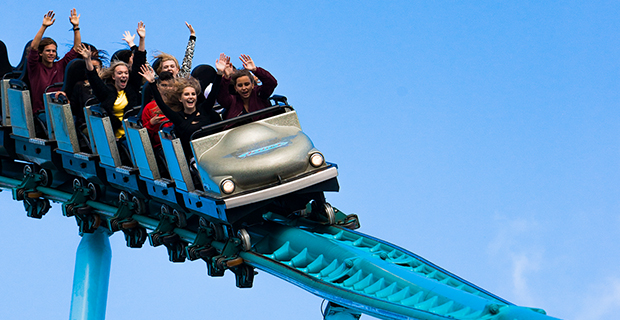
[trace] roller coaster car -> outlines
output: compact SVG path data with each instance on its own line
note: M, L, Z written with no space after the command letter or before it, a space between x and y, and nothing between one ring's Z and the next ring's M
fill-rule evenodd
M327 163L307 135L303 133L296 113L286 102L284 97L284 102L265 109L204 127L195 133L192 139L192 146L203 186L208 195L224 202L227 209L237 208L291 194L309 194L318 201L324 201L323 191L338 191L337 168L335 164ZM308 201L302 201L298 203L305 205Z

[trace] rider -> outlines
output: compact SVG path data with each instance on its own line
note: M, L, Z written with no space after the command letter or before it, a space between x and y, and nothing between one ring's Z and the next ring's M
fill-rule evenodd
M250 56L244 55L240 56L244 69L234 71L229 57L222 53L216 63L218 74L223 75L220 86L218 101L225 110L224 118L229 119L270 106L269 98L277 86L277 80L266 70L256 66ZM232 81L234 88L236 94L231 94L227 89ZM261 81L262 85L257 85L254 75Z
M69 62L80 55L75 51L81 44L81 39L79 23L80 15L76 14L76 9L72 9L70 15L69 20L73 27L72 28L74 35L74 46L63 58L58 61L57 48L57 43L52 39L47 37L43 38L43 35L47 28L55 22L53 11L48 11L44 16L42 26L32 41L31 44L27 62L27 70L30 86L32 106L32 110L35 114L40 110L44 110L44 105L43 96L47 87L55 83L64 81L64 71ZM39 117L45 122L45 117Z

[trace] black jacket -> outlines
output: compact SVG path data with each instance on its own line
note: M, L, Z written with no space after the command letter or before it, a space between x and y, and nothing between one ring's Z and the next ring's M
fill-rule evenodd
M95 70L91 71L87 71L87 77L90 84L95 95L100 102L102 107L106 110L111 121L113 129L116 130L122 126L122 122L118 118L113 116L113 106L119 94L113 84L107 84L100 78ZM129 75L129 79L126 87L124 91L127 97L128 104L125 108L125 112L126 112L136 106L141 106L141 95L140 91L142 83L142 76L139 74L140 66L146 63L146 52L136 50L134 53L133 65Z

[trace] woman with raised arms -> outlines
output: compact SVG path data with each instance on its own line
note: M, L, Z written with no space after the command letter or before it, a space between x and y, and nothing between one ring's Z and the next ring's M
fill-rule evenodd
M190 145L191 136L194 132L202 127L215 122L220 121L220 117L213 109L219 87L220 79L216 79L214 86L206 100L198 105L198 96L201 91L200 83L193 77L188 78L176 78L167 100L171 106L165 103L156 85L149 85L153 93L153 96L158 106L166 117L173 123L176 134L180 139L183 146L186 157L188 161L193 157ZM156 80L154 71L151 66L142 65L140 74L150 83L154 84ZM177 112L173 109L180 109L181 111Z

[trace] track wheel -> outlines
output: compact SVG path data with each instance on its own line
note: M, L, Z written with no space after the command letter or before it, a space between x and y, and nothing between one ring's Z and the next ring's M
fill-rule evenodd
M184 212L179 211L176 209L174 209L173 212L172 212L176 219L176 223L179 228L183 228L187 226L186 215Z
M49 187L52 183L53 179L51 171L51 170L46 169L42 168L39 170L39 174L42 176L41 185L45 187Z
M222 225L212 222L210 222L209 225L212 230L213 230L213 234L214 238L216 241L220 241L224 239L225 237L224 231L222 227Z
M200 217L199 222L199 226L205 228L209 226L209 223L207 219L203 217Z
M25 164L23 168L23 173L24 175L29 174L34 172L34 165L32 164Z
M119 196L119 201L124 202L129 200L131 196L128 192L123 190L124 191L120 191Z
M95 184L92 182L88 182L87 187L89 190L89 199L93 201L96 201L101 193L101 188L99 185Z
M72 186L73 184L73 189L76 190L76 189L81 187L82 185L82 183L80 179L79 178L75 178L73 181Z
M168 215L170 211L169 206L165 204L162 204L161 209L160 207L160 211L161 215Z
M241 239L243 251L250 251L251 249L251 239L249 234L245 229L241 229L237 232L237 236Z
M336 223L335 212L333 208L330 204L326 202L324 205L324 213L327 218L328 222L328 225L333 225Z
M145 204L143 200L138 198L135 196L133 196L131 200L136 206L135 212L138 214L141 214L145 212Z
M51 208L51 204L50 204L49 200L45 199L43 199L41 206L40 213L41 215L45 215L50 209Z

